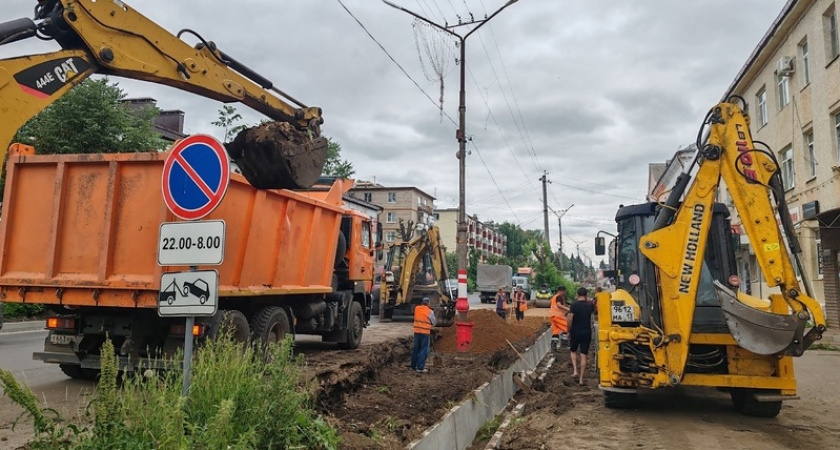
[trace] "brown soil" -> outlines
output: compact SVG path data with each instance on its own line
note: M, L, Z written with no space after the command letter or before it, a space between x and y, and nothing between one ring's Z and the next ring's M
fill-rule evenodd
M589 377L582 386L572 376L572 367L568 349L565 348L553 354L555 360L543 381L535 380L530 393L519 393L516 399L525 403L520 420L516 421L513 426L505 430L500 448L520 450L546 448L557 448L555 438L549 439L546 430L562 431L564 427L571 427L580 420L595 420L588 417L572 417L570 423L559 422L557 418L583 403L601 402L601 396L597 386L596 372L590 359L587 375ZM590 352L590 358L594 357L594 353Z
M306 376L318 382L317 403L329 423L341 431L343 449L380 449L403 448L441 418L445 412L469 396L470 392L491 379L498 371L508 367L518 358L506 341L513 343L519 351L529 345L546 325L542 319L534 318L518 325L502 321L491 310L478 310L469 312L469 320L474 323L471 352L466 354L455 352L455 326L439 330L439 337L436 344L437 358L430 353L427 365L429 374L417 374L409 369L412 341L408 337L347 352L325 352L307 356Z
M314 184L320 176L326 158L327 146L326 140L322 138L310 139L306 133L296 129L293 125L283 122L267 122L257 126L242 130L226 147L229 154L241 169L243 174L253 186L259 189L282 188L296 189L301 188L308 188Z

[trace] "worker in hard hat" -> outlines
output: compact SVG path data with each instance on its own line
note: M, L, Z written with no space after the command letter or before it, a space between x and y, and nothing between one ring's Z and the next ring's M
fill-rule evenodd
M549 319L552 327L551 350L556 351L562 334L567 336L568 330L568 324L566 319L566 315L569 311L566 298L566 288L562 285L557 288L555 295L552 298L550 304Z

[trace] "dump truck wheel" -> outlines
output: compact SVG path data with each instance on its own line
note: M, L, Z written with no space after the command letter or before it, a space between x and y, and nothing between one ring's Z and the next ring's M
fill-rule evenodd
M241 311L235 310L219 310L213 320L207 332L207 337L211 339L218 338L222 332L228 333L232 341L242 343L248 342L250 335L250 330L247 318Z
M607 408L616 409L631 409L636 406L637 398L637 394L633 393L614 392L608 391L603 391L604 404Z
M782 401L761 402L757 401L753 395L758 392L758 390L742 388L735 388L730 391L731 398L735 408L739 413L750 416L768 418L776 417L780 412L782 405ZM780 393L777 390L764 392Z
M359 347L362 337L364 325L364 318L362 306L357 302L351 302L350 311L350 321L348 325L347 336L347 340L338 344L339 347L343 349L355 349Z
M291 331L289 318L285 310L279 307L266 307L259 310L252 318L250 322L251 333L252 339L261 343L266 348L272 344L282 341L285 337Z

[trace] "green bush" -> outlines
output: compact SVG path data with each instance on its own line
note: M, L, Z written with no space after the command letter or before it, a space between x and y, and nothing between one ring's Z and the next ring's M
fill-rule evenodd
M309 390L300 385L299 359L293 358L291 350L292 342L290 338L269 348L268 353L223 339L208 342L196 352L191 373L191 388L186 398L181 396L183 372L175 369L166 372L148 371L125 376L119 388L116 358L102 358L102 374L97 395L92 404L96 415L93 427L74 434L67 432L58 433L48 426L38 427L51 433L40 432L31 448L116 449L283 449L288 448L331 449L337 447L338 435L313 410ZM113 355L113 345L107 340L102 349L102 355ZM32 413L33 407L25 406L37 423L48 419ZM56 446L56 435L64 439L65 445ZM179 363L173 361L173 367L180 367Z
M45 306L40 304L20 303L2 303L2 311L4 316L8 318L17 317L30 317L41 313L45 311Z

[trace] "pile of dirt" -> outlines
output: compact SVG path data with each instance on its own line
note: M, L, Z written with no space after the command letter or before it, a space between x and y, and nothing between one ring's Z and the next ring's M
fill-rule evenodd
M426 366L430 372L426 374L419 374L409 369L412 341L405 338L348 351L318 353L306 356L306 378L317 381L317 405L328 422L341 433L342 441L340 448L349 450L403 448L439 420L450 409L468 397L472 391L493 378L498 371L509 366L517 357L507 344L506 339L522 348L531 345L543 327L543 319L536 318L522 324L505 323L490 311L471 311L469 319L475 323L473 342L481 352L459 353L454 352L455 327L442 329L436 357L430 353ZM497 350L489 350L491 342Z
M516 347L521 348L524 341L528 343L532 342L535 335L548 326L544 317L527 317L521 322L508 322L500 318L495 312L485 309L481 309L468 312L468 321L474 324L472 328L472 338L469 353L479 355L490 355L509 348L508 341L512 344L521 344ZM435 343L435 350L444 353L457 353L457 326L441 329L438 334L438 339Z

